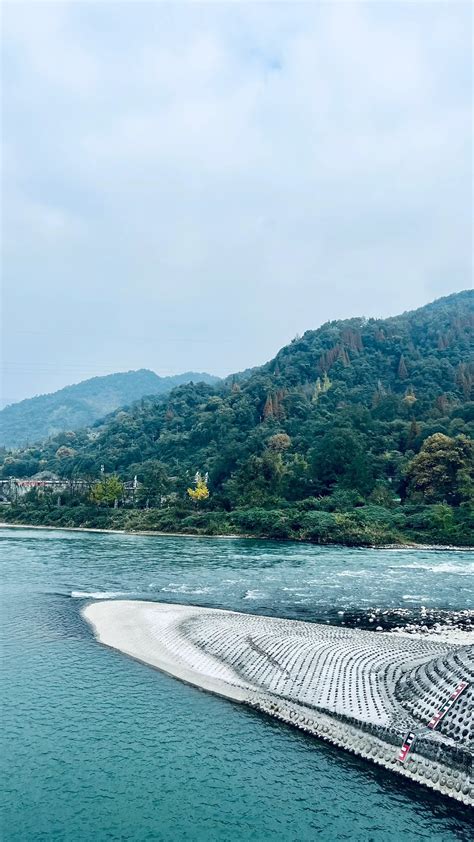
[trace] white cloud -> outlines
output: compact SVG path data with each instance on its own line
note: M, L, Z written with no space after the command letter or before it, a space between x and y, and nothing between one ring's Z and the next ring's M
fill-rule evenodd
M106 316L108 357L120 368L148 365L159 370L205 368L221 373L264 361L292 336L329 318L396 312L470 284L470 139L471 93L469 7L465 4L399 3L243 4L8 4L5 16L5 79L4 134L9 166L2 194L8 242L5 277L15 290L9 298L9 325L43 323L47 334L51 300L55 302L54 320L70 355L69 331L76 329L67 314L71 297L89 324L92 336L84 351L84 372L102 353ZM127 344L123 339L129 324L143 325L142 340ZM55 359L55 344L44 340L44 353ZM23 342L24 363L34 351ZM14 328L6 333L14 354ZM44 307L35 292L39 285L44 291Z

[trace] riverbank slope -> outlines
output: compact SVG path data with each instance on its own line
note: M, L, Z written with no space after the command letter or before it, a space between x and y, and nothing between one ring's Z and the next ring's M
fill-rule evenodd
M372 761L377 764L467 804L474 805L472 781L473 752L468 738L473 716L474 654L470 647L326 626L292 620L283 620L214 609L140 601L93 602L83 610L83 616L92 626L98 641L205 690L247 704ZM437 731L430 731L426 726L435 712L461 683L463 687L460 699L446 715ZM408 762L403 763L397 758L407 732L416 736Z

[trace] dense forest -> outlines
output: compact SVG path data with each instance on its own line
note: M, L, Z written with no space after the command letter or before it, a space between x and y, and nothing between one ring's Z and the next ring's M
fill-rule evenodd
M37 396L8 406L0 411L0 445L12 448L39 441L60 432L79 429L90 425L107 414L119 408L130 404L145 396L167 394L176 386L193 381L198 382L216 383L219 379L207 374L191 372L173 376L161 377L150 370L142 369L92 378L59 390L53 393Z
M474 545L473 500L474 360L473 355L474 293L467 291L438 300L418 310L385 320L359 318L330 322L295 339L265 365L212 386L205 383L181 385L164 398L147 398L108 417L94 427L49 438L45 443L1 456L2 477L25 477L48 471L69 480L70 488L59 495L31 492L11 506L2 506L2 518L20 522L218 534L240 534L356 544L382 544L406 541ZM78 479L89 484L78 488Z

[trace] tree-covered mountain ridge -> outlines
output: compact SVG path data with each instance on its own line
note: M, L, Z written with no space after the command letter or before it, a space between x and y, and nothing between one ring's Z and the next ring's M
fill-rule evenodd
M330 322L295 339L266 364L249 372L246 378L230 378L216 385L190 384L176 388L164 399L145 399L126 411L118 411L97 429L51 439L43 446L4 456L3 475L29 475L46 468L62 476L97 480L101 466L120 483L138 476L138 493L119 510L107 509L105 491L100 510L101 523L127 523L131 527L211 533L224 532L361 543L423 537L447 543L473 543L472 506L473 474L474 292L465 291L436 301L417 310L387 319L359 318ZM209 494L192 498L187 489L197 490L200 472ZM91 522L90 506L70 517L76 522Z
M0 413L0 446L17 447L33 442L39 441L60 432L79 429L91 425L97 420L120 407L128 405L147 395L165 395L178 385L192 381L212 383L218 382L218 378L204 373L188 372L178 375L163 377L148 369L136 370L95 377L63 388L55 392L37 396L6 406Z

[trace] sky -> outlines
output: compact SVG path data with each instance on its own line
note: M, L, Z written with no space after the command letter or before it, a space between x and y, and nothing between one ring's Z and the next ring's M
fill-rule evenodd
M2 273L3 403L12 402L96 375L145 367L165 375L193 369L223 375L263 363L292 338L333 318L394 315L472 285L472 9L470 3L450 2L246 2L15 2L3 4L2 129Z

